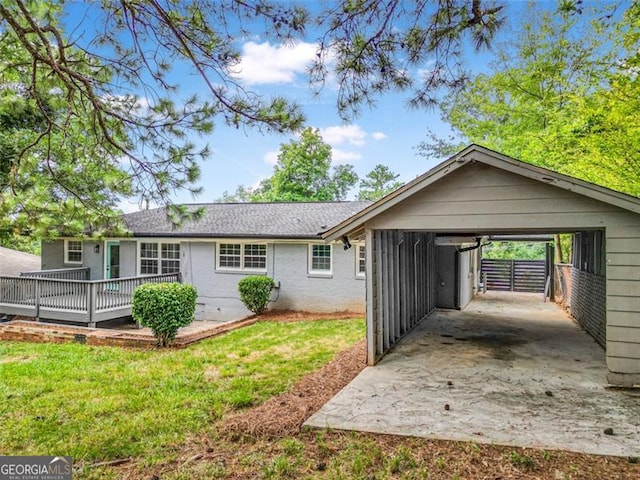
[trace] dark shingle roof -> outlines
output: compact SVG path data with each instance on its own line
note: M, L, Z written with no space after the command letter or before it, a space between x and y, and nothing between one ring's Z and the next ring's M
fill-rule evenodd
M372 202L352 201L350 202L307 202L285 203L231 203L199 204L189 205L194 208L203 207L206 213L200 220L185 222L180 228L173 228L166 216L166 212L164 208L141 211L124 215L125 224L134 236L171 236L194 237L251 237L274 238L313 238L369 205Z

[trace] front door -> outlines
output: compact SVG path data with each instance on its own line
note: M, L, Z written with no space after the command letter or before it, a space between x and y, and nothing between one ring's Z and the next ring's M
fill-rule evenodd
M107 241L106 244L106 279L120 278L120 257L119 253L120 246L119 242L115 241Z

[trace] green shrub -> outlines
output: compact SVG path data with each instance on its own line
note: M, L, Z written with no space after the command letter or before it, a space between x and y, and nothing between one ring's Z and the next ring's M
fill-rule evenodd
M276 286L272 278L264 276L248 276L239 281L238 286L241 300L250 311L256 314L262 313L265 309L269 301L271 290Z
M142 325L150 328L157 339L159 346L166 346L172 343L179 328L189 324L194 320L195 305L197 294L195 287L189 284L175 283L142 284L135 289L132 302L132 316Z

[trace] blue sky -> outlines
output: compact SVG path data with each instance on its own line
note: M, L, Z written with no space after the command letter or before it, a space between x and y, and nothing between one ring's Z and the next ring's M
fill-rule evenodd
M333 149L333 161L337 163L351 163L362 178L378 163L384 164L400 175L399 179L405 183L432 167L436 162L417 155L415 148L425 138L428 127L437 134L445 136L451 131L441 120L437 111L411 110L406 107L406 96L399 94L388 94L380 97L375 108L363 110L361 115L348 124L341 122L335 107L335 86L328 84L317 98L308 87L305 70L316 50L314 43L299 42L288 46L275 44L257 36L238 40L238 47L242 54L242 61L238 71L239 80L250 90L268 96L275 94L284 95L303 105L308 125L320 129L324 139ZM208 143L212 152L211 157L201 165L202 173L200 184L204 191L195 199L187 192L175 193L173 200L180 203L210 202L221 196L224 191L234 192L238 185L253 186L271 175L280 144L289 142L293 135L263 134L254 129L238 130L226 126L219 122L211 136L193 139L199 144ZM507 5L506 13L507 21L495 43L507 42L524 18L525 0L501 0ZM199 78L182 73L185 77L175 79L183 88L183 94L198 93L206 97L206 87ZM472 71L486 70L492 56L491 52L474 53L469 47L466 61ZM78 16L80 7L72 1L67 7L71 19ZM122 208L126 211L138 210L136 202L124 202ZM535 2L543 8L553 8L557 2Z

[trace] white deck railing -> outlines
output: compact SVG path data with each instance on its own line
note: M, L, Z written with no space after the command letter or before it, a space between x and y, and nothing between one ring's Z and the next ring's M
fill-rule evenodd
M166 274L92 281L54 278L44 278L40 275L0 276L0 312L13 315L22 315L87 323L93 326L98 321L126 316L128 308L130 311L133 293L136 287L145 283L180 282L180 273Z

